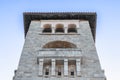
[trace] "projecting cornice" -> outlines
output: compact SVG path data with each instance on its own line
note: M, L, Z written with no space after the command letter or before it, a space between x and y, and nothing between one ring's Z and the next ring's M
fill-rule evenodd
M94 40L95 40L96 30L96 16L97 16L95 12L25 12L24 14L23 12L24 20L24 27L25 37L27 33L27 31L28 31L31 20L68 20L72 19L79 20L88 20L90 24L91 29Z

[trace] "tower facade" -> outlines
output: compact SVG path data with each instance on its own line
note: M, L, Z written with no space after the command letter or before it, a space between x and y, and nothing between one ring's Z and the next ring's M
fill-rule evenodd
M24 21L25 37L25 41L18 68L15 72L15 76L14 76L13 80L105 80L104 72L101 68L97 54L97 53L94 43L95 45L95 41L96 21L96 13L89 13L71 12L67 12L63 13L57 12L59 13L24 13Z

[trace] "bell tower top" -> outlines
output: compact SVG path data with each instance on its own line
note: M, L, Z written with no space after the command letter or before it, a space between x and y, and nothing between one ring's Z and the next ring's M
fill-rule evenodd
M23 12L24 20L24 27L25 37L28 31L29 27L29 26L32 20L44 20L42 21L47 20L88 20L91 30L94 40L95 41L96 27L96 13L92 12L93 13L81 12L50 12L46 13L42 12L34 12L36 13L32 12L25 12L24 14ZM48 26L50 25L45 25ZM62 25L57 25L60 26Z
M23 14L24 16L24 23L25 33L26 39L25 37L25 42L22 53L19 63L18 69L15 71L15 75L13 79L14 80L106 80L104 75L104 71L101 68L97 53L96 48L94 44L95 39L96 23L96 13L91 13L71 12L66 12L42 13L30 13L28 12Z

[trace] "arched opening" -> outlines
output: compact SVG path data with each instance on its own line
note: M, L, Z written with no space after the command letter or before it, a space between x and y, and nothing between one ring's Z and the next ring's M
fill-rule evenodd
M52 32L51 25L52 24L46 24L43 26L44 30L43 28L43 33L51 33Z
M63 24L57 24L56 27L55 32L58 33L64 33L64 28Z
M69 24L68 27L68 33L77 33L76 25L74 24Z
M43 48L76 48L76 45L72 43L65 41L52 41L54 42L50 42L44 45Z

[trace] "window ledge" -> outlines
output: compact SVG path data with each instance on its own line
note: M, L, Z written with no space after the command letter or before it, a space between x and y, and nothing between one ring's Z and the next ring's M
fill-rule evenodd
M81 35L78 33L39 33L39 35Z

